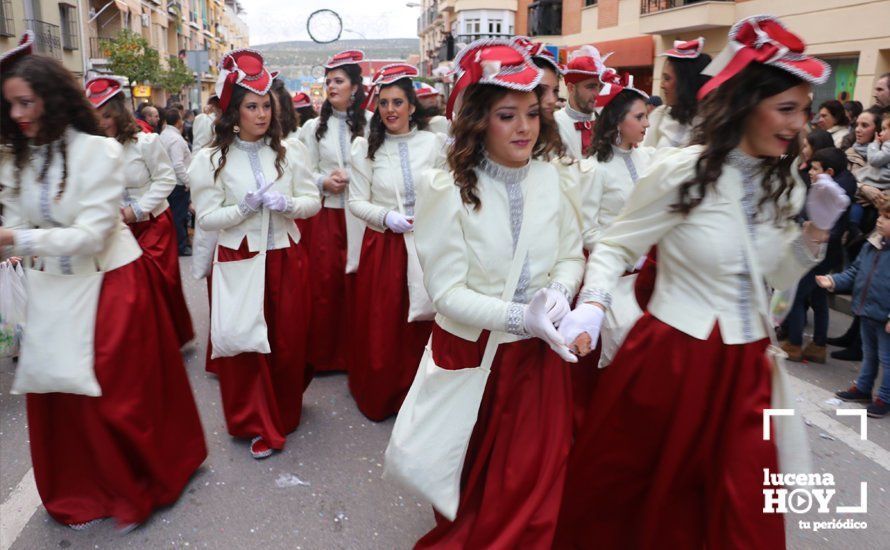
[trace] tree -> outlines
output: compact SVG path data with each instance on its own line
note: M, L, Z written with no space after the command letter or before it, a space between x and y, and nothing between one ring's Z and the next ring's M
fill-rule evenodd
M168 93L177 94L181 92L182 88L195 83L195 78L194 74L179 57L171 56L169 59L169 65L167 69L162 69L155 80L157 84L165 89Z
M147 82L156 82L160 69L160 59L158 51L150 47L149 42L140 35L128 29L123 29L116 38L100 41L101 48L107 53L109 63L108 68L113 74L128 77L131 88L136 85Z

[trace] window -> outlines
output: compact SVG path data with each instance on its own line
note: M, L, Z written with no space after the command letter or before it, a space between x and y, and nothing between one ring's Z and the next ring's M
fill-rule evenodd
M79 40L77 10L76 6L67 4L60 3L59 6L61 26L62 41L62 45L65 50L77 50L79 47Z
M12 18L12 11L11 0L0 0L0 36L15 36L14 22Z
M477 18L470 19L465 19L465 33L469 35L478 35L481 31L481 19Z
M489 34L496 35L501 34L502 30L502 19L489 19L488 24L488 30Z
M598 1L599 0L585 0L585 7L588 7L597 5Z

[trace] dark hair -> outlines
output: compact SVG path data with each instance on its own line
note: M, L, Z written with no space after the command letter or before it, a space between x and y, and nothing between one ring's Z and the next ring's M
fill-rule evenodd
M106 102L99 110L99 114L103 111L110 114L115 123L117 131L116 140L122 144L131 141L136 141L141 129L136 122L132 114L126 107L125 102L124 94L117 94Z
M393 83L382 86L380 91L394 87L401 89L405 95L409 103L416 109L409 122L409 127L412 128L426 129L429 121L423 108L419 105L412 82L408 79L401 79ZM386 128L380 115L378 106L375 110L370 122L370 131L368 141L368 158L374 160L375 153L384 142L386 133Z
M686 125L692 124L698 112L698 103L697 95L699 90L711 77L701 74L702 70L711 62L711 57L707 54L701 54L696 58L688 59L668 58L667 62L673 68L675 76L675 92L676 104L669 107L669 115L681 124Z
M805 138L811 149L814 152L825 148L834 147L834 142L830 133L825 130L819 129L815 129L808 134Z
M296 110L297 122L298 127L300 127L307 121L317 117L318 115L313 106L309 105L309 106L297 108Z
M349 64L344 66L326 70L325 76L334 71L341 70L347 75L351 83L357 87L352 103L347 107L347 124L351 132L351 140L363 136L366 120L362 104L364 103L365 95L362 79L361 66L354 64ZM327 98L323 104L319 117L320 119L315 134L316 139L320 141L327 132L328 120L334 110L330 102Z
M249 91L241 86L234 86L230 100L226 110L216 120L214 138L210 146L216 150L211 154L211 162L216 153L220 153L220 160L214 171L214 179L215 181L226 164L226 159L229 148L235 140L236 134L233 128L238 124L240 117L240 106ZM269 138L269 145L276 154L275 167L279 178L284 174L283 170L286 154L286 149L282 143L281 129L277 117L278 106L275 96L270 96L272 113L272 119L266 132L265 136Z
M185 109L183 104L179 102L174 102L167 105L165 110L169 110L174 109L180 111L180 113L184 113Z
M847 159L845 154L837 147L832 146L816 150L810 160L810 165L814 162L819 162L824 170L832 169L835 177L847 168Z
M163 113L163 119L167 125L176 125L182 118L182 116L177 108L173 107L165 109Z
M875 127L875 132L879 132L884 114L882 109L874 106L864 110L862 114L867 114L871 116ZM872 136L872 140L875 138Z
M590 157L595 154L599 162L607 162L613 157L612 145L616 143L619 131L618 126L630 111L635 102L646 102L643 96L633 90L625 89L618 93L602 110L594 125L594 136L587 153Z
M474 170L484 159L484 140L488 127L488 118L492 105L510 93L522 93L498 86L482 84L473 84L465 89L459 112L452 126L453 139L447 153L448 163L460 192L462 202L476 210L481 209L481 202L476 192L477 176ZM558 151L558 131L555 123L540 115L540 132L532 151L532 157L539 157ZM534 92L539 101L541 93L537 87Z
M847 118L850 118L849 123L852 124L854 123L856 118L862 113L864 108L861 102L853 100L855 101L848 101L844 103L845 111L849 111L852 116Z
M292 97L286 87L285 83L280 78L276 78L273 82L271 89L273 95L279 103L278 120L281 127L281 135L285 138L295 131L298 127L296 113L293 107Z
M846 114L843 104L837 100L828 100L819 105L819 110L826 109L836 121L837 126L846 126L850 124Z
M661 97L657 95L650 95L646 102L648 106L649 105L656 107L660 106L664 103Z
M214 94L209 97L206 103L206 105L214 106L215 107L219 107L219 97Z
M752 63L711 92L700 104L700 121L694 130L693 143L705 146L696 163L694 176L680 186L678 202L672 206L674 210L683 214L688 214L703 201L709 188L714 187L722 173L724 164L729 153L740 144L746 126L746 122L760 102L803 83L800 78L782 69L758 63ZM764 192L758 208L771 201L778 207L782 197L789 198L794 184L791 175L791 165L799 152L799 142L795 139L784 156L763 160L761 186ZM778 209L776 221L791 216L790 205ZM778 187L772 184L777 177Z
M17 181L31 157L28 138L11 118L11 104L2 94L2 86L7 80L17 77L23 79L43 102L43 111L39 121L38 133L33 142L40 144L45 144L60 140L59 148L62 159L62 177L56 198L63 194L67 178L67 146L64 132L70 127L80 132L99 136L103 135L100 129L94 108L86 98L83 90L74 77L58 60L40 55L28 55L0 74L0 143L11 148L15 161ZM55 150L49 146L46 162L39 178L45 178ZM0 180L0 191L4 184Z
M137 119L144 120L143 112L145 108L150 107L155 107L152 103L148 101L141 103L136 107L135 116Z

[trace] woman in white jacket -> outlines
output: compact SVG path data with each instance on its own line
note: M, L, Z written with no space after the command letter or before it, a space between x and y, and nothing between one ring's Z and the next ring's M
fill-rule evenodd
M361 254L362 259L356 275L356 290L353 316L354 358L349 370L350 390L360 410L371 420L380 421L398 412L412 382L432 327L433 310L425 290L420 270L408 270L409 257L416 257L413 234L416 186L425 170L444 167L445 136L423 130L427 121L418 119L418 104L411 78L417 75L417 69L409 65L395 64L380 68L374 80L377 107L371 120L370 139L356 138L352 146L352 176L350 181L349 206L352 213L367 224ZM412 312L420 312L420 319L411 319Z
M157 134L143 133L124 104L125 99L122 85L118 80L106 77L98 77L87 82L85 86L86 96L97 111L100 127L106 136L116 139L124 148L124 169L125 183L121 213L146 255L158 263L167 281L166 292L179 339L182 346L194 338L194 331L182 288L176 234L171 213L166 199L175 186L176 180L172 164Z
M715 76L700 92L707 96L702 105L701 145L663 151L636 185L621 215L600 237L589 259L579 306L561 322L560 333L583 354L595 340L613 289L624 270L657 242L659 251L657 282L646 314L635 324L610 367L601 372L586 418L572 450L556 543L558 548L579 547L593 539L604 547L661 548L784 548L783 515L763 513L763 469L777 472L777 444L763 437L763 409L771 407L773 368L765 356L771 328L762 276L775 288L788 288L820 260L830 227L849 201L837 184L810 188L807 206L810 221L801 228L791 219L802 208L805 185L792 177L799 132L806 125L811 84L824 82L830 73L827 64L805 55L803 42L770 15L744 19L731 29L727 49L708 69Z
M303 392L311 380L312 372L306 361L310 301L308 284L309 260L294 219L311 217L320 209L319 193L311 180L303 149L284 144L275 114L278 107L274 96L269 93L272 80L259 54L251 50L236 50L224 56L217 88L223 113L217 123L214 142L193 157L189 172L196 208L197 223L205 230L219 232L217 250L219 262L237 261L255 256L265 246L264 315L271 353L244 353L210 360L218 373L223 408L229 433L235 437L251 439L250 452L255 459L264 458L283 448L287 434L295 430L300 422ZM221 294L217 303L224 310L213 314L238 315L236 296ZM268 213L268 238L262 243L264 212ZM227 292L211 280L214 292Z
M49 516L78 530L101 518L114 517L121 526L133 526L145 521L156 508L173 504L206 455L203 432L163 293L165 282L157 264L144 254L119 214L124 181L124 149L113 139L102 136L92 108L75 79L56 59L29 55L33 36L29 30L22 44L0 60L2 79L1 143L11 151L0 164L0 202L3 216L0 237L2 256L37 257L36 263L52 280L43 284L60 285L102 272L97 308L92 314L82 313L83 318L65 319L65 327L83 323L95 338L82 349L101 390L101 396L81 395L53 387L59 373L54 372L43 392L27 394L29 440L37 489ZM29 319L29 327L59 323L71 309L47 319ZM23 348L17 381L28 360Z

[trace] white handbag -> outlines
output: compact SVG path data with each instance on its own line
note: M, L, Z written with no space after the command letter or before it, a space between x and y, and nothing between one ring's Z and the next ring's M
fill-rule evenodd
M12 394L61 392L96 397L103 395L95 374L95 325L104 272L100 271L78 275L53 274L30 268L25 271L25 282L27 297L26 320L18 366L11 390Z
M436 313L433 303L424 285L422 268L417 254L415 237L412 230L402 234L407 254L407 272L406 276L409 296L408 322L433 320ZM398 184L395 188L396 198L400 214L406 215Z
M476 423L479 409L494 358L499 344L517 340L516 336L492 330L479 367L454 370L442 369L434 363L429 342L426 348L412 385L398 414L386 451L383 478L396 482L432 504L437 511L450 520L455 519L460 499L460 482L469 441ZM511 300L518 282L528 247L526 232L528 224L524 223L501 299Z
M251 352L267 354L271 352L264 312L266 255L268 243L269 227L269 210L262 206L262 225L261 248L258 254L247 259L225 262L218 262L218 245L215 252L212 273L212 282L211 335L212 349L211 358L228 357Z
M345 274L351 274L357 272L360 260L361 250L364 236L365 226L364 221L353 215L348 206L348 188L343 192L344 208L344 214L347 242L347 258L345 268ZM342 152L338 145L336 149L339 168L343 170L347 170L346 161L342 156Z
M612 303L606 312L600 334L601 354L598 367L603 368L609 365L623 344L628 334L639 319L644 315L637 301L634 290L634 286L638 277L637 273L620 277L612 294Z

